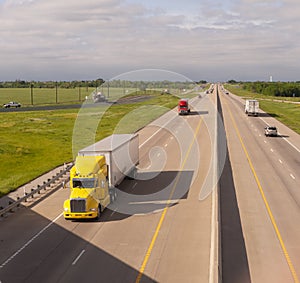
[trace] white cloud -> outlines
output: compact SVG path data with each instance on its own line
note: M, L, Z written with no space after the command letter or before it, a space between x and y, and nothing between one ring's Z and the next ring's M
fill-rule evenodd
M120 0L30 0L6 0L0 4L0 63L1 80L12 79L19 77L26 79L79 79L115 76L124 71L129 71L135 68L162 68L185 74L194 79L222 80L227 78L226 72L246 80L252 70L253 76L262 76L270 67L278 69L278 75L283 79L298 79L291 76L299 66L296 59L300 56L298 25L299 6L296 0L287 2L273 1L243 0L214 2L210 1L191 1L191 9L188 3L182 3L183 9L179 9L180 2L169 9L152 4L151 8L141 2L127 2ZM245 66L248 71L243 78ZM284 72L280 73L280 69L284 65ZM290 66L291 75L288 71Z

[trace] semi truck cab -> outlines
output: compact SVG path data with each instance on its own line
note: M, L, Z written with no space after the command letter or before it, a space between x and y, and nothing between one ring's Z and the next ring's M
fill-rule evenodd
M70 197L64 203L64 215L65 219L73 219L96 218L100 217L101 212L110 204L110 197L108 185L107 170L106 160L104 156L77 156L75 163L70 172Z
M188 99L180 99L178 103L178 113L179 115L188 114L190 113L189 102L188 104Z

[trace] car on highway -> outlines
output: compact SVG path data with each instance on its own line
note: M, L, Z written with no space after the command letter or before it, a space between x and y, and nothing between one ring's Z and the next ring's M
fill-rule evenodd
M21 104L17 102L12 101L3 105L4 108L9 108L13 107L17 108L21 107Z
M277 134L277 128L274 126L269 126L265 127L265 136L277 136L278 132Z

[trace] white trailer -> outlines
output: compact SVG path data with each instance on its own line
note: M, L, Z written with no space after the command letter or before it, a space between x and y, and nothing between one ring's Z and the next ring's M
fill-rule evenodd
M259 101L255 100L246 100L245 107L245 112L248 116L251 115L257 116L258 115L259 107Z
M79 151L78 154L80 156L96 156L103 155L105 156L108 169L109 186L112 188L117 187L123 180L127 176L134 178L136 171L136 166L139 162L139 143L138 134L114 134L102 140Z

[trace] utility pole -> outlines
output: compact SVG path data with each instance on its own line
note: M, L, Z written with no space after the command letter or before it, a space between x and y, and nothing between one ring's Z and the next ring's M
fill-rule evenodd
M31 83L30 86L31 92L30 90L31 96L31 105L33 105L33 83Z
M54 85L56 85L55 90L56 88L56 105L58 102L58 84L56 80L56 84Z

